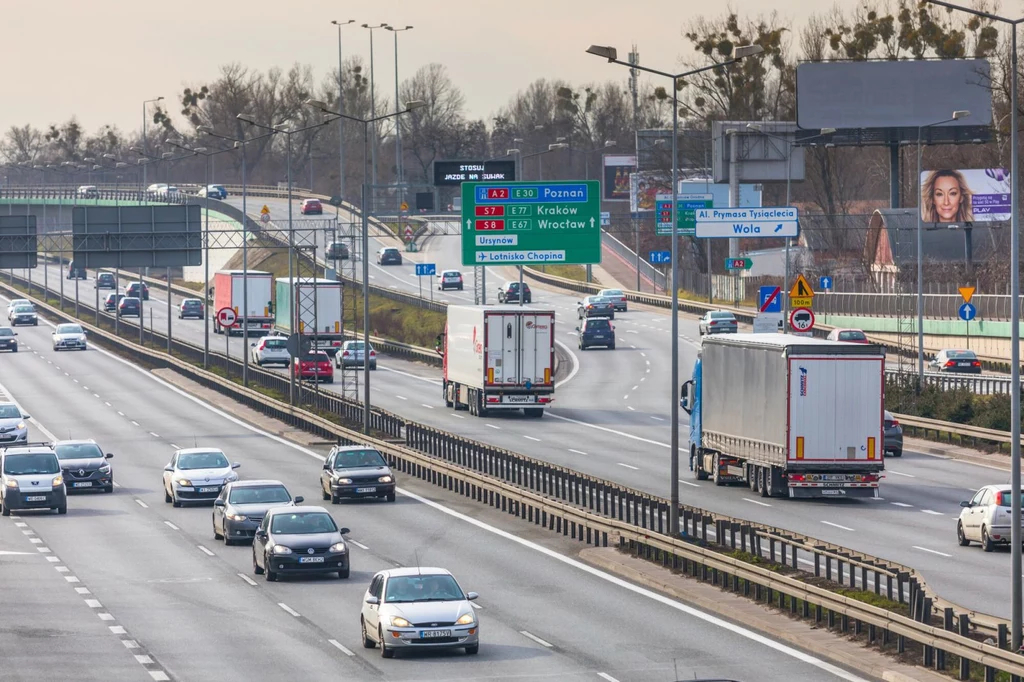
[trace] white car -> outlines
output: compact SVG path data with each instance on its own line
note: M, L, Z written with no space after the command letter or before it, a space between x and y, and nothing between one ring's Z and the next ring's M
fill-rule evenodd
M287 348L287 337L279 336L267 336L251 344L251 361L255 364L261 367L267 364L281 364L287 367L291 364L291 356Z
M479 596L473 592L465 593L450 572L442 568L420 567L404 567L377 572L364 595L360 619L363 646L370 649L380 646L382 658L392 658L397 649L437 649L464 648L467 654L478 654L480 644L480 624L475 610L470 602Z
M989 485L981 488L970 501L960 502L962 509L957 525L957 539L960 546L968 546L972 541L980 543L984 551L991 552L996 544L1009 544L1011 537L1011 518L1012 488L1007 485Z
M152 196L155 197L163 196L167 193L168 185L165 183L155 183L147 186L147 193Z
M12 299L8 305L7 314L9 320L11 313L16 307L26 305L32 305L32 302L26 299Z
M627 312L628 303L625 295L623 291L616 289L603 289L598 292L598 296L611 300L614 306L615 312Z
M92 185L86 185L78 187L77 191L77 195L82 198L99 198L99 191L97 187Z
M79 324L69 323L58 324L52 335L53 350L56 351L63 349L72 349L87 350L87 345L86 332Z
M223 487L226 483L238 480L238 476L233 470L240 467L239 462L231 463L220 449L197 447L177 450L164 470L162 483L165 494L165 502L172 503L174 507L180 507L187 502L212 502L218 498Z
M437 288L442 291L446 290L450 288L454 289L463 290L464 286L462 273L457 270L442 270L437 276Z

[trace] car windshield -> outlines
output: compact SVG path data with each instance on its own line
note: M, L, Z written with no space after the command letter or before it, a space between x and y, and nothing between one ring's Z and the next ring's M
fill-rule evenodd
M183 307L201 307L202 303L201 301L194 299L191 299L183 301Z
M75 324L62 324L57 326L56 331L57 334L79 334L84 333L82 329L79 325Z
M17 406L8 404L10 405L0 405L0 419L18 419L22 418L22 414Z
M383 250L383 253L388 254L394 254L398 252L399 251L395 248L387 248Z
M0 337L10 336L14 336L14 331L12 329L8 328L0 328Z
M269 339L264 342L264 349L287 349L287 341L284 339Z
M57 459L52 453L40 453L36 454L9 454L4 459L3 473L10 475L43 474L56 474L60 471Z
M838 337L840 341L867 341L865 334L861 331L853 331L844 331L839 333Z
M113 275L109 273L101 273L98 277L99 279L104 280L108 280L113 279Z
M18 314L26 313L30 313L34 312L34 307L30 305L23 305L15 308L15 313Z
M371 449L342 451L337 453L335 460L334 467L336 470L365 467L385 467L387 465L383 457L378 451Z
M610 321L603 319L592 319L586 324L585 331L597 331L601 332L610 330Z
M291 497L286 488L282 485L276 485L274 486L252 486L240 487L232 489L229 498L229 503L234 504L257 504L286 503L291 501Z
M270 532L277 534L311 534L337 532L338 528L330 515L324 512L305 512L303 513L287 513L275 514L272 518Z
M303 362L328 362L328 356L322 352L318 353L310 353L303 356L302 359Z
M183 454L179 456L177 465L178 469L183 470L226 468L230 466L227 459L223 453L214 451L209 452L200 452Z
M104 455L100 448L95 443L81 443L77 444L60 444L56 446L55 451L58 459L86 459L103 458Z
M622 296L622 291L618 290L606 290L600 293L601 296Z
M133 306L138 304L139 299L134 297L122 297L121 303L126 306Z
M362 351L364 347L363 342L347 342L345 349Z
M15 299L8 305L11 307L16 307L20 305L24 305L29 303L30 302L24 299Z
M427 574L429 575L399 576L393 577L388 580L384 599L385 603L398 603L440 601L452 601L465 599L463 592L453 577L449 575Z
M733 314L728 312L712 312L710 315L710 319L729 320L735 319L734 318Z
M945 352L947 357L953 359L975 359L976 355L974 351L966 350L949 350Z

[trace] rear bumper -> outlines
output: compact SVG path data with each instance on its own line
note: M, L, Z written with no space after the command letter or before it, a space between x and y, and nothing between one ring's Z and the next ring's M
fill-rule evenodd
M877 484L865 484L861 487L851 487L847 486L837 487L799 486L790 485L788 489L790 498L862 498L871 498L878 497L878 489Z

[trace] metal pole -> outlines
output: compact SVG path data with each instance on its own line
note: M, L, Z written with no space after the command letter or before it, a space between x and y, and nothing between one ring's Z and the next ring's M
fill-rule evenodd
M524 301L525 297L524 292L523 269L522 265L518 266L519 282L518 302L520 307L524 306Z
M370 118L376 118L374 74L373 28L370 28L370 81L371 107ZM377 143L376 122L369 123L373 129L373 142L371 148L371 170L372 176L371 184L376 187L377 181ZM363 205L364 214L367 209L367 194L364 190ZM367 351L364 348L364 357ZM364 155L365 153L365 144L364 146Z
M293 335L298 334L298 325L295 307L295 293L296 283L293 270L294 248L294 235L292 218L293 212L292 203L291 154L290 133L286 133L287 145L287 173L286 177L288 188L288 218L289 240L288 263L289 297L289 310L291 333ZM296 385L295 357L293 358L289 381L289 401L290 405L295 405ZM301 341L298 345L297 354L301 365Z
M172 297L171 292L172 274L172 270L169 265L166 269L166 275L167 289L166 293L167 297L167 341L166 346L168 355L172 353L172 305L171 301Z
M204 218L205 224L203 235L204 253L204 282L203 293L204 309L209 309L209 198L205 204L205 214ZM209 315L204 314L204 341L203 364L204 369L208 369L209 365L209 336L210 332ZM205 155L205 186L209 187L209 155Z
M677 221L678 165L677 161L678 147L678 92L676 78L672 77L673 111L671 214L672 227L671 238L672 280L671 315L671 377L670 386L671 424L670 497L669 534L676 537L679 533L679 401L677 394L679 390L678 319L678 226Z
M367 201L369 192L365 180L365 160L364 163L364 180L362 194L363 207L362 216L362 271L363 293L363 353L364 363L363 370L364 376L363 425L364 433L370 434L370 386L369 341L369 299L368 234L369 227ZM366 148L369 125L364 123L364 161L366 156Z
M1020 414L1020 337L1019 230L1018 125L1018 76L1017 21L1011 24L1012 31L1011 50L1011 164L1012 182L1011 201L1012 205L1011 216L1011 384L1014 388L1011 392L1011 481L1012 501L1011 542L1012 560L1011 564L1013 650L1018 651L1021 646L1022 612L1021 497L1019 493L1021 485Z
M247 228L247 191L246 160L245 133L243 128L242 133L242 224L241 228L243 240L242 248L243 292L243 300L248 307L248 290L247 286L248 274L248 260L247 245L248 241ZM242 360L243 364L242 382L244 387L247 387L249 366L248 335L248 320L246 319L243 336ZM339 28L339 59L340 57L340 26Z
M396 177L399 187L399 195L400 201L405 201L405 196L402 186L403 180L402 157L402 147L399 112L400 114L399 94L398 29L394 30L394 50L395 72L395 116L396 158Z
M339 195L343 203L345 192L344 134L344 117L338 117L339 153ZM338 80L339 92L338 111L344 114L343 68L341 23L338 23ZM244 177L245 158L244 141L243 144L243 177ZM244 202L245 182L243 178L243 202ZM243 385L246 383L243 378Z
M788 320L788 315L790 307L788 293L790 288L791 266L790 256L791 238L787 236L785 244L785 262L784 285L784 293L781 297L783 306L783 320ZM786 194L785 206L789 208L791 201L791 163L793 147L792 140L787 140L787 171Z
M916 238L917 262L917 325L918 347L917 360L918 367L917 390L920 391L924 384L923 315L923 238L921 208L922 193L923 189L921 182L922 148L921 142L922 126L919 126L917 140L917 172L918 184Z
M143 103L143 129L142 127L143 135L142 143L143 145L143 150L148 157L147 117L146 114L146 100ZM143 189L145 192L147 177L147 164L143 164Z

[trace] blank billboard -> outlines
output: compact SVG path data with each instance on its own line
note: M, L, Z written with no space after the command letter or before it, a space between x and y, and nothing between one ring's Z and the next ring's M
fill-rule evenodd
M992 97L989 88L990 66L987 60L969 59L965 60L935 60L804 63L797 66L797 124L801 129L915 128L950 119L954 110L969 110L971 116L943 125L948 127L967 126L989 126L992 121Z
M199 205L154 205L97 206L77 206L72 211L72 223L74 260L85 268L170 267L201 265L203 245L202 216Z

